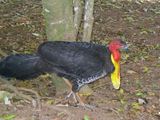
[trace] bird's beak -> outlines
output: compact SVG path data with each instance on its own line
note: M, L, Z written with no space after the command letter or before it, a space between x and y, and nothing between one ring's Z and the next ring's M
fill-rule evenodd
M113 59L113 56L111 56L112 61L114 65L115 69L113 73L111 73L111 79L113 86L115 89L119 89L120 87L120 64L118 60L118 62Z
M131 44L126 44L124 45L121 46L123 47L119 48L123 51L128 51L128 49L130 45Z

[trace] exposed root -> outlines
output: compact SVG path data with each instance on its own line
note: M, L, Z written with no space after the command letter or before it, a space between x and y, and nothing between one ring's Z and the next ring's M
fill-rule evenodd
M40 100L41 98L37 92L33 90L25 88L19 87L16 89L23 91L29 92L33 94L35 94L38 108L40 111L41 107L41 103ZM33 98L32 97L32 99L33 99Z
M4 78L0 77L0 81L4 83L4 85L0 87L2 88L3 87L8 89L14 92L15 95L20 97L29 101L31 101L33 106L38 108L39 111L41 108L40 96L39 95L36 91L30 89L24 88L20 88L19 86L19 88L12 85L11 85L9 81ZM19 91L24 91L29 92L33 94L35 94L36 98L36 100L31 97L32 96L26 95L24 94Z

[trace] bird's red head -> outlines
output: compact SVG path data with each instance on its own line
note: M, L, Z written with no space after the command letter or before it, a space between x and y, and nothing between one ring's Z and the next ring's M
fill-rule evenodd
M109 45L109 47L108 45L109 49L113 56L115 61L119 61L120 59L120 54L119 50L122 49L126 49L127 47L126 43L120 39L114 39L116 40L112 40Z
M111 77L112 83L115 89L119 89L120 85L120 51L118 50L123 49L127 49L127 47L126 43L119 39L118 39L111 41L108 47L111 53L111 60L115 68L115 70L111 73Z

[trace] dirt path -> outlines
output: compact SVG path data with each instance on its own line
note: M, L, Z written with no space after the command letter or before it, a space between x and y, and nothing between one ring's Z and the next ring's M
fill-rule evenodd
M41 91L44 96L51 97L53 101L49 100L42 100L42 111L37 111L29 104L14 101L13 106L7 106L0 102L0 120L3 115L11 114L15 115L15 120L84 120L136 120L160 120L160 2L144 2L140 1L130 2L132 0L117 0L119 2L114 2L115 0L96 0L94 13L95 19L92 38L93 41L100 44L106 44L110 39L120 37L126 40L130 45L129 51L123 54L121 71L122 81L122 89L118 91L113 89L109 78L103 79L96 82L91 85L94 91L93 96L88 97L85 102L97 106L93 111L75 107L59 107L54 105L55 100L62 99L62 96L54 96L54 92L50 92L55 88L49 87L49 82L45 83L45 87L37 84L37 82L32 81L31 85L26 84L32 88L36 87L36 91ZM0 6L0 48L4 51L9 54L12 52L21 52L30 53L34 51L40 43L46 40L46 37L44 27L44 20L42 16L42 8L40 0L2 0Z

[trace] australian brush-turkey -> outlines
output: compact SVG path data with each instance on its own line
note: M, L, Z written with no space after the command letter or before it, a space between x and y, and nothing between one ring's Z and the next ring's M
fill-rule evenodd
M118 51L122 48L126 48L126 43L121 40L117 39L112 41L111 41L109 45L107 46L84 42L68 42L60 41L50 42L46 42L40 45L38 49L36 54L32 55L24 54L11 55L5 58L0 61L0 74L6 77L14 77L18 79L27 79L31 78L36 77L41 74L48 73L55 73L59 76L65 78L66 83L71 87L71 91L69 95L66 97L74 96L75 100L79 102L80 104L84 106L84 104L80 98L78 94L79 89L84 85L90 83L108 75L111 75L112 84L115 89L119 89L120 85L120 51Z

